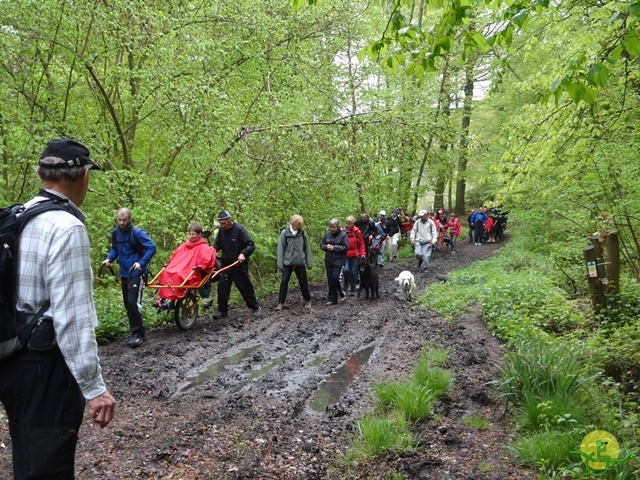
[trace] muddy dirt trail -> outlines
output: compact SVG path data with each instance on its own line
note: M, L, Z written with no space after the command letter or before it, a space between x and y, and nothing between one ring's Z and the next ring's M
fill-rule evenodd
M387 479L395 472L408 479L514 479L535 478L535 473L517 467L504 446L511 442L512 432L500 417L504 409L496 403L497 394L485 383L495 379L504 350L475 313L468 313L451 324L429 311L415 309L401 297L393 280L402 269L416 270L415 259L401 259L380 269L380 300L351 297L339 305L325 306L325 284L312 285L313 312L305 312L298 287L293 280L284 311L275 311L276 297L261 298L262 316L255 319L243 305L231 310L229 317L216 321L205 311L190 331L181 331L172 323L148 333L148 339L139 349L129 349L122 340L100 348L104 376L118 403L116 419L103 430L86 419L82 426L76 464L77 479ZM434 416L413 426L417 450L411 453L387 455L370 463L339 469L334 458L347 450L354 421L373 408L372 385L377 382L409 376L425 344L446 348L450 354L446 367L453 371L455 384L450 395L434 405ZM450 271L487 257L501 244L488 244L480 247L462 243L454 254L447 250L434 254L428 273L415 273L418 292ZM0 477L9 478L10 441L5 421L0 426ZM491 421L490 429L482 431L463 425L462 418L468 414L481 415Z

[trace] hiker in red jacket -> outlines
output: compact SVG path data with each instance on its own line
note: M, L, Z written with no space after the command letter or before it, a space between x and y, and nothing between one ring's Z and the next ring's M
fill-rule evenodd
M451 213L448 223L447 223L442 226L446 229L449 229L450 240L450 244L452 252L455 252L456 241L458 236L462 234L462 229L461 224L455 213Z
M364 240L361 231L355 224L355 219L352 215L345 219L345 227L344 229L347 234L349 246L346 254L347 258L346 263L343 270L345 290L346 291L348 285L351 297L355 294L355 286L357 281L358 267L360 261L365 258L366 254Z

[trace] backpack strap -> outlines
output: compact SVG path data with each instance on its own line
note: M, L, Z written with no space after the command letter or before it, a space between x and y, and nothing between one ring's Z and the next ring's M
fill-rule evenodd
M139 227L132 225L131 231L128 238L128 241L132 248L140 255L144 255L144 248L137 238L135 236L135 232L139 230ZM118 227L113 227L111 234L112 248L117 251L117 235Z
M19 333L18 337L21 348L26 348L35 329L45 311L50 307L50 300L48 299L43 305L30 319L23 330Z

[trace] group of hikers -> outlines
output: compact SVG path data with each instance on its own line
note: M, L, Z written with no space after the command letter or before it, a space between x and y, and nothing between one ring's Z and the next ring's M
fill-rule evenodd
M360 263L366 261L379 268L383 268L386 260L396 262L400 242L409 242L413 247L418 270L427 270L433 251L447 247L454 253L463 226L455 213L448 214L441 207L432 214L423 209L413 216L401 209L393 208L389 216L384 209L373 219L363 210L357 219L353 216L346 217L343 228L337 218L331 219L328 230L319 243L325 254L324 261L328 288L327 304L336 304L346 298L347 294L354 295L359 278L358 269ZM175 251L159 276L159 284L173 286L160 288L155 306L160 310L172 308L186 290L173 287L177 285L194 286L216 267L222 270L218 276L217 307L213 314L214 320L228 316L231 287L235 285L247 306L256 317L261 311L249 274L248 259L255 250L255 244L245 227L235 222L228 211L224 210L216 217L220 227L212 246L203 236L202 227L198 224L189 225L188 239ZM142 317L142 297L143 279L156 248L146 231L132 224L129 208L120 208L117 213L117 226L112 233L112 247L103 264L107 266L117 259L119 263L123 298L132 333L126 344L133 348L144 342L145 333ZM283 310L288 292L288 286L293 273L297 278L306 309L311 310L311 296L306 272L313 264L310 242L302 227L305 219L296 213L290 219L289 225L280 232L277 248L277 266L281 279L276 310ZM467 219L470 239L475 245L494 241L502 235L507 215L499 215L498 209L482 207L471 212ZM209 306L213 299L203 300L203 306Z

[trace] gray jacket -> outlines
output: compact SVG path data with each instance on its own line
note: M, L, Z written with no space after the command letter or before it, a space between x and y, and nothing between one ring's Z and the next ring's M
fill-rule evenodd
M437 240L437 232L435 224L433 220L429 219L425 222L422 221L422 219L418 219L414 224L410 237L411 241L415 241L416 243L425 244L430 243L434 244Z
M277 250L277 265L278 269L282 270L284 266L304 266L307 268L311 268L313 264L312 260L312 256L308 240L305 232L301 229L294 235L289 225L281 232L278 243Z

